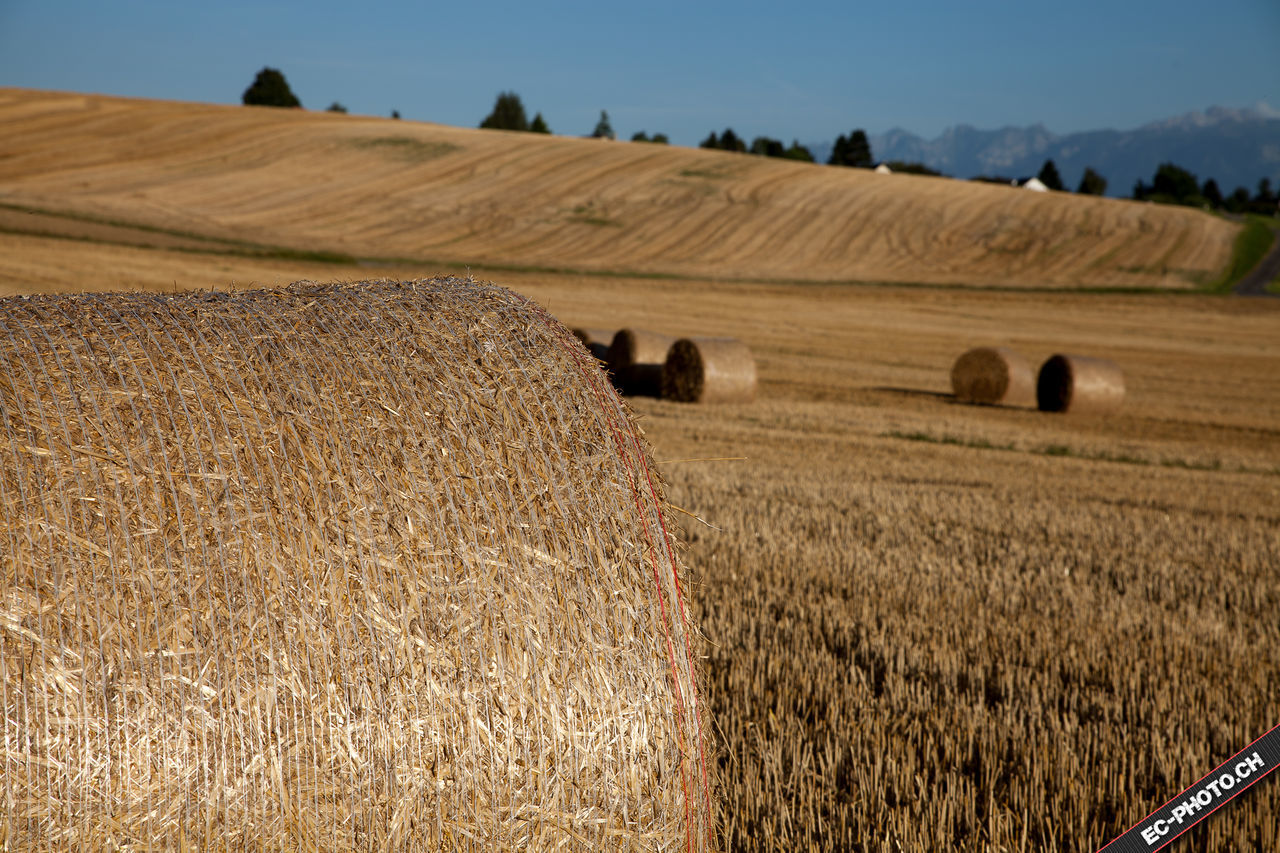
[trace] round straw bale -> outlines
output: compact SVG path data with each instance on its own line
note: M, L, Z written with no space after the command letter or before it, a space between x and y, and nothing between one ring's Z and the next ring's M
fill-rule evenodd
M662 393L664 398L685 402L749 402L755 398L757 382L755 363L749 348L734 338L683 338L675 342L669 350L662 373Z
M706 850L714 817L697 662L700 638L682 599L682 575L651 456L619 399L562 326L534 304L494 285L447 279L338 285L297 284L276 292L51 296L0 300L0 739L0 839L9 850L192 849L245 850Z
M1031 364L1019 352L1003 347L979 347L967 351L957 358L951 370L951 381L955 398L964 402L994 405L1031 406L1035 401L1035 380Z
M571 331L597 360L606 361L608 350L615 332L592 328L573 328Z
M638 396L661 396L662 369L668 350L675 339L669 336L638 329L623 328L615 334L608 350L607 363L623 394Z
M1037 385L1038 409L1049 412L1104 413L1118 408L1123 400L1125 392L1124 376L1119 366L1109 360L1077 355L1056 354L1049 358L1040 369Z

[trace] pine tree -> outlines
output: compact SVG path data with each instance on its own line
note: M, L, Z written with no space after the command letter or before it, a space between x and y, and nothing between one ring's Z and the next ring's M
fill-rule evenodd
M528 131L530 127L523 105L518 95L514 91L500 93L497 97L493 110L480 124L480 128L522 131Z
M856 129L847 138L842 134L837 139L828 162L829 165L837 165L861 168L870 168L874 163L870 145L864 130Z
M348 112L347 108L339 102L335 101L325 110L328 112L347 114Z
M783 157L786 150L780 140L761 136L754 139L749 150L753 155L771 157Z
M1049 189L1059 191L1065 189L1058 171L1052 159L1047 159L1036 177Z
M721 150L737 152L746 152L746 145L736 134L731 128L726 128L720 137L719 146Z
M550 134L551 132L541 113L538 111L529 126L529 131L535 133Z
M291 90L283 74L277 69L265 67L256 75L254 82L242 93L242 101L244 105L296 108L301 108L301 103Z
M1106 179L1104 178L1091 167L1086 167L1077 190L1077 194L1084 194L1101 196L1105 194L1107 183Z
M1214 178L1208 178L1202 186L1201 194L1212 207L1219 208L1223 207L1224 200L1220 189Z
M604 138L612 140L616 138L606 111L602 109L600 118L592 132L591 138Z
M716 133L712 131L707 138L702 141L699 145L700 148L707 149L720 149L720 143Z
M808 148L799 144L798 141L793 139L791 146L782 154L784 158L805 162L814 162L814 157Z

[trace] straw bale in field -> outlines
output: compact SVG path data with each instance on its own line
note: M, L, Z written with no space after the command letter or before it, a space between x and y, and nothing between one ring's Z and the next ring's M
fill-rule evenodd
M700 637L689 620L658 476L624 405L567 331L533 303L493 285L454 279L338 285L300 283L276 292L97 295L0 299L0 746L0 847L15 850L196 849L245 850L704 850L713 821L697 660Z
M1052 412L1104 413L1118 408L1124 399L1125 383L1121 369L1112 361L1087 356L1056 354L1046 361L1040 370L1037 385L1037 399L1040 410Z
M676 401L713 403L724 402L749 402L755 398L757 382L756 366L749 347L734 338L685 338L676 341L669 350L662 373L662 397Z
M991 405L1030 406L1035 404L1035 380L1031 363L1019 353L1007 347L978 347L967 351L957 358L951 370L951 381L954 395L959 401Z
M578 327L571 330L575 337L579 339L587 349L597 360L606 361L608 350L615 332L594 328L584 328Z
M663 365L669 348L675 339L669 336L638 329L623 328L615 334L608 350L607 361L610 370L624 395L660 397Z

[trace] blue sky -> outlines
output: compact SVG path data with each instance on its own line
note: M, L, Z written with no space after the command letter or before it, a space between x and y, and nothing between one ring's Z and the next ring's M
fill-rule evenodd
M306 108L322 109L335 100L360 113L476 126L502 90L518 91L530 115L540 110L555 133L587 134L604 108L620 137L638 130L666 132L676 144L692 145L729 125L748 139L758 135L823 143L858 126L873 134L898 126L931 139L948 126L964 122L984 129L1041 122L1057 134L1110 127L1122 129L1214 105L1280 109L1280 0L1079 0L1072 2L937 0L910 2L687 2L394 3L281 0L0 0L0 85L236 104L259 68L280 67Z

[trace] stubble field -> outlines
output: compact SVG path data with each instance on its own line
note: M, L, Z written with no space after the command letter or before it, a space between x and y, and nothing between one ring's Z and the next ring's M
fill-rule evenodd
M477 268L473 271L535 298L569 325L636 325L674 334L732 335L746 341L757 355L762 391L754 405L703 407L633 400L681 517L699 619L707 636L708 700L718 735L726 848L733 850L1094 850L1277 722L1280 624L1280 306L1274 301L1150 293L1141 295L707 280L686 269L670 279ZM0 294L105 287L183 288L433 274L429 265L345 267L196 246L125 247L116 234L85 239L0 232ZM1125 370L1129 393L1122 411L1102 418L956 405L949 397L948 369L959 352L978 344L1013 345L1037 364L1055 351L1113 358ZM1208 821L1181 850L1276 850L1280 787L1272 779ZM145 222L154 201L101 191L93 210ZM191 240L237 240L243 234L193 229ZM56 207L59 188L24 200ZM272 243L302 246L287 233L268 232ZM1053 287L1052 263L1037 277Z

